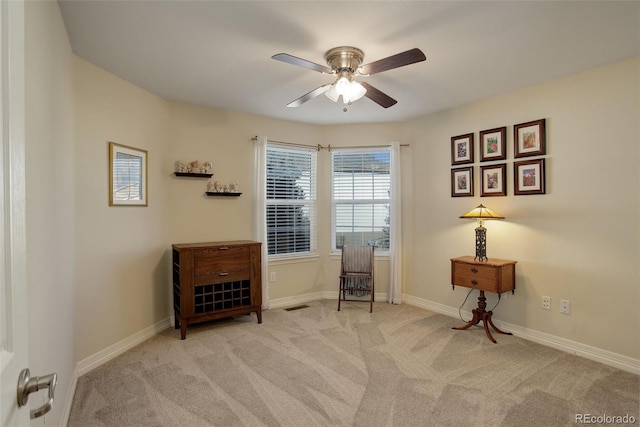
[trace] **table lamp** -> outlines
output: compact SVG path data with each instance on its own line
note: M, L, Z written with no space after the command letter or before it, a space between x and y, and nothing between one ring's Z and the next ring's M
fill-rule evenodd
M505 217L485 207L484 205L480 204L475 208L461 216L462 219L476 219L478 222L478 226L475 230L476 236L476 252L474 260L487 261L488 259L486 255L486 228L483 227L484 220L491 219L505 219Z

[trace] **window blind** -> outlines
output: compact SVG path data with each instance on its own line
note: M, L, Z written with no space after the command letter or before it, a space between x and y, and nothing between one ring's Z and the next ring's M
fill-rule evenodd
M334 249L339 249L346 245L360 246L365 245L375 246L382 251L388 251L389 247L390 223L389 211L390 207L390 150L384 149L348 150L332 150L332 194L333 216L333 243Z
M316 173L317 151L309 148L289 147L267 144L266 199L266 212L268 251L269 255L277 256L306 254L316 252L315 228L316 224Z

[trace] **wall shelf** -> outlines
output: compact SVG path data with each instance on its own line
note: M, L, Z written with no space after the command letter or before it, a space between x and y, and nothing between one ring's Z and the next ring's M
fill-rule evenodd
M239 196L243 193L237 192L206 192L206 195L209 196Z
M175 172L175 176L180 177L188 177L207 178L211 178L213 175L213 173L197 173L179 172Z

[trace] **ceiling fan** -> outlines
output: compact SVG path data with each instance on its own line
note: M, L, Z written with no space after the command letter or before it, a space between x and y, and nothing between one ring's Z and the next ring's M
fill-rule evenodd
M317 96L324 93L328 98L335 102L342 96L344 104L349 104L365 96L385 108L395 105L397 101L368 83L355 80L356 77L364 77L426 60L426 56L420 49L416 48L400 53L363 65L364 53L361 49L349 46L342 46L331 49L325 53L325 59L329 67L322 65L284 53L280 53L271 57L274 59L323 73L337 76L333 83L323 85L313 90L289 103L286 107L297 107Z

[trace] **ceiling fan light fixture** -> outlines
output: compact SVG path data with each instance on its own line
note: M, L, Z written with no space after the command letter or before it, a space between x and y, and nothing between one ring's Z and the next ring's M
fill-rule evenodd
M360 99L365 95L367 91L365 87L363 85L356 81L352 81L350 86L350 90L351 94L350 99L352 102Z
M336 85L334 83L325 93L326 97L330 99L331 101L336 102L340 96L336 89Z
M366 88L357 81L351 81L345 91L342 95L344 104L349 104L362 98L366 93Z
M338 79L334 85L338 94L344 96L349 94L351 90L351 87L349 78L345 76L343 76Z

